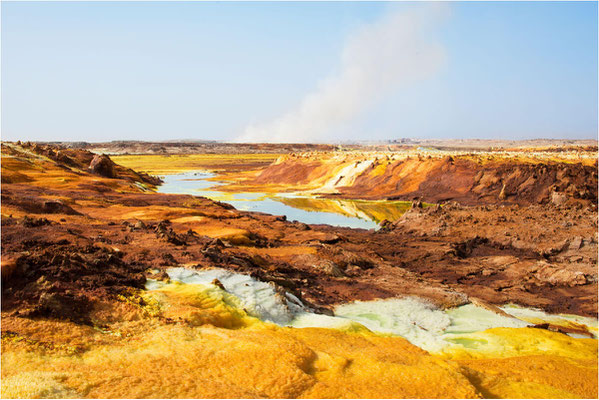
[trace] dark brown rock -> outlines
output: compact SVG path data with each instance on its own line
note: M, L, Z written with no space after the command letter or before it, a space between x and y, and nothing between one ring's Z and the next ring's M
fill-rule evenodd
M89 168L90 172L104 177L111 178L116 178L115 163L106 155L95 155L90 163Z

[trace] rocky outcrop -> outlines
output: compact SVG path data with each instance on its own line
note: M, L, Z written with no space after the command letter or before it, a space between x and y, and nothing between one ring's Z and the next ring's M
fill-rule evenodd
M27 153L32 153L40 156L45 157L53 162L59 167L68 170L84 170L103 177L117 179L122 179L130 181L152 185L157 185L162 182L159 178L124 167L113 162L110 157L104 154L96 154L86 150L68 148L64 146L45 144L40 144L27 142L18 144L3 144L3 152L10 152L16 156L27 156ZM11 173L11 177L3 178L3 183L16 183L20 178Z
M571 286L569 287L584 285L596 281L596 276L594 277L591 275L575 269L576 265L569 265L568 268L562 268L546 263L538 263L531 271L534 277L542 283L546 283L552 286Z
M369 153L354 155L332 153L327 155L284 156L264 170L249 183L287 185L291 188L307 188L324 195L332 195L349 198L404 200L421 199L427 202L439 202L456 201L463 204L552 204L560 206L572 201L589 204L597 203L597 161L592 165L580 163L549 161L534 162L515 160L489 155L483 158L468 155L437 157L383 156Z
M77 215L82 215L80 213L64 202L60 200L46 200L27 195L18 196L2 195L2 201L4 204L14 206L28 213L35 214L54 214Z

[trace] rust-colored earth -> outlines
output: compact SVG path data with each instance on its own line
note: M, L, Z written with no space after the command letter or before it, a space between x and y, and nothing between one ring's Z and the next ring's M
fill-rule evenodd
M552 203L558 205L566 202L587 205L597 203L597 151L545 152L455 153L422 151L410 153L350 152L303 153L282 156L268 167L252 173L233 174L228 178L235 181L229 185L228 190L263 190L264 186L270 186L280 190L311 190L324 196L338 196L346 198L403 200L420 199L432 203L456 201L463 205L516 204L523 205Z
M414 208L397 221L384 223L382 229L376 232L327 226L312 226L287 221L282 217L239 211L227 205L188 195L166 195L147 191L142 187L156 184L157 180L118 166L111 167L110 177L92 173L89 167L94 155L78 150L61 150L38 146L3 145L2 172L2 210L3 310L23 310L25 303L37 311L42 291L32 291L29 285L41 279L48 282L48 293L70 291L72 297L87 302L99 295L119 293L129 287L143 287L148 268L162 269L176 265L218 266L250 274L263 280L274 282L315 305L326 307L343 302L417 294L446 306L466 303L470 295L498 305L510 301L526 306L540 307L551 312L564 312L590 316L597 314L597 223L596 198L584 201L573 195L562 205L493 205L467 207L452 203L442 207ZM593 167L567 165L563 168L592 169L588 176L597 176Z
M87 151L35 144L2 143L2 312L3 338L19 337L43 347L39 339L27 338L28 326L40 319L64 321L83 329L107 326L114 322L115 310L143 300L136 295L148 278L164 279L167 267L219 267L249 275L287 290L322 313L330 313L332 306L353 301L416 295L445 308L476 301L491 305L512 303L558 313L597 317L597 161L567 162L563 160L513 161L492 158L415 156L410 159L350 158L331 168L336 160L326 157L286 156L264 169L233 173L246 177L229 187L307 189L342 197L419 199L435 203L451 200L443 205L422 208L419 201L397 221L384 221L378 231L288 222L284 217L236 210L228 205L200 197L160 194L152 190L161 180L113 163L109 157L96 155ZM369 166L357 174L338 173L348 165L358 168L365 161ZM236 396L258 396L251 393L224 392ZM276 392L273 396L295 396L292 392ZM478 362L472 360L472 375ZM457 397L474 395L466 391ZM333 177L339 181L327 186Z

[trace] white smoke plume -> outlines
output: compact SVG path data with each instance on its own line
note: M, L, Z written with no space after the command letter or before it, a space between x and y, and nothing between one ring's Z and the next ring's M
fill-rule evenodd
M251 125L246 128L241 136L237 138L236 142L274 142L285 143L319 141L327 140L327 133L345 123L349 122L387 94L406 84L430 76L444 63L444 49L432 39L432 33L445 13L445 6L435 6L421 7L407 11L389 13L379 20L363 27L348 38L341 56L341 68L339 73L324 80L315 91L305 96L296 108L270 122Z

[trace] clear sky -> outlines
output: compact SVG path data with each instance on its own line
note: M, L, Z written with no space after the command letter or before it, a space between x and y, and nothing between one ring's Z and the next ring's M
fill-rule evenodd
M114 2L2 2L2 140L171 140L175 139L327 141L392 139L402 137L439 138L597 138L598 101L597 2L454 2L445 4L309 2L286 3Z

